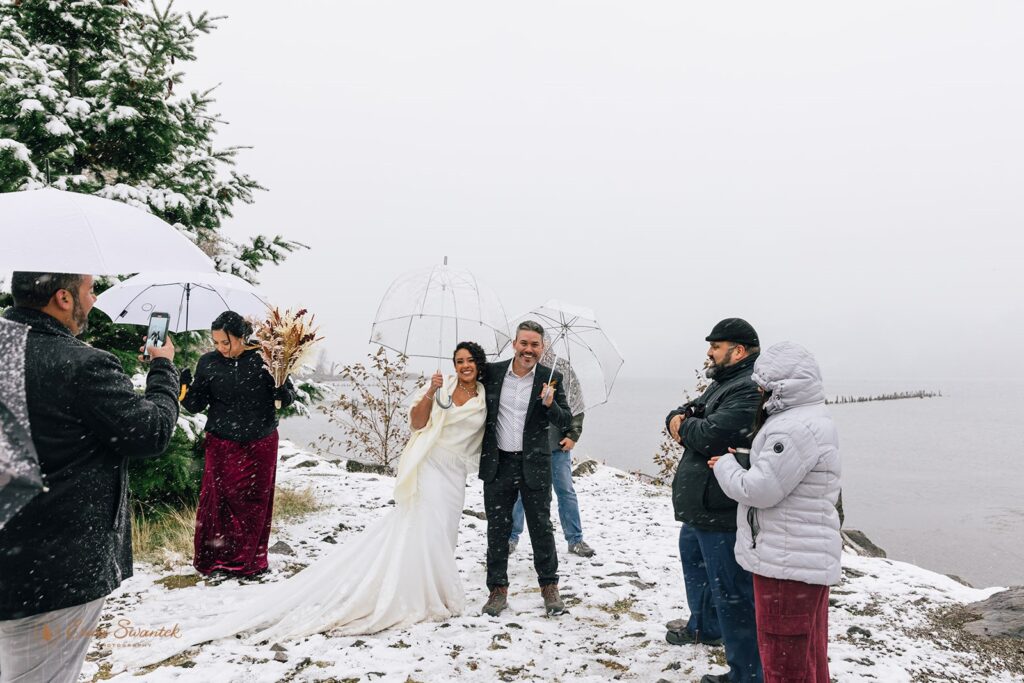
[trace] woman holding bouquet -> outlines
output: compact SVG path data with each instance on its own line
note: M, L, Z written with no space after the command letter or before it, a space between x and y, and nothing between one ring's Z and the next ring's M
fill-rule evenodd
M194 567L204 576L219 570L237 576L251 576L266 571L268 541L271 528L278 445L276 405L286 407L294 401L296 393L290 378L278 388L266 369L259 351L245 342L252 334L251 326L237 313L226 310L213 321L211 329L215 350L205 354L198 360L194 380L184 371L182 381L187 385L180 400L183 407L193 413L207 411L205 447L205 465L196 520Z

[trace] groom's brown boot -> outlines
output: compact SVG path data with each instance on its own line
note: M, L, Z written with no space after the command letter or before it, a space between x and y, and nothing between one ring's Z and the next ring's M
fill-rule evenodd
M507 600L508 588L505 586L497 586L491 589L488 600L483 608L482 613L494 617L499 616L502 611L507 608Z
M560 597L557 584L549 584L541 588L542 595L546 612L550 616L562 614L565 610L565 606Z

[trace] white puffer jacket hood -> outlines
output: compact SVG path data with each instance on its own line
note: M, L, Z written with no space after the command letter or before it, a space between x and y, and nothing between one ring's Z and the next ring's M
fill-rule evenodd
M750 470L744 470L732 455L721 457L714 472L724 492L738 502L736 555L739 564L751 572L764 576L821 585L835 585L841 578L841 541L836 503L839 495L841 471L836 428L824 404L824 393L820 370L813 356L803 346L790 342L783 342L768 349L757 359L752 377L758 385L771 394L765 406L769 416L755 438L751 449Z

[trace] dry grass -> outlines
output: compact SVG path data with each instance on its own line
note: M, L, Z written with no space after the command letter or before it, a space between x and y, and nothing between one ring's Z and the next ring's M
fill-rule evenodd
M322 505L317 500L312 485L302 489L294 489L283 487L278 487L275 492L274 507L274 521L293 521L304 517L320 509Z
M156 564L163 564L167 569L187 561L193 554L194 525L196 516L196 506L189 506L182 509L169 509L148 514L139 513L134 516L132 528L132 540L133 554L136 560Z
M196 514L196 506L190 506L180 509L167 509L149 513L136 513L133 519L132 532L133 555L137 561L162 565L167 569L189 562L192 556ZM274 515L275 522L294 521L314 512L322 507L316 498L312 486L302 489L279 487L275 490Z

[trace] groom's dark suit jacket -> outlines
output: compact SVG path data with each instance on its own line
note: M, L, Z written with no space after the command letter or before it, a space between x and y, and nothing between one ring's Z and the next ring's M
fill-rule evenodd
M553 376L556 392L552 406L545 408L539 398L541 391L551 372L549 367L538 364L535 373L532 397L527 411L523 439L523 475L528 488L539 489L551 486L551 452L548 439L548 424L554 424L563 432L569 428L572 417L564 390L562 374L556 371ZM511 360L487 364L485 383L487 415L479 472L479 477L486 483L492 482L497 475L499 462L497 432L497 423L501 391Z

